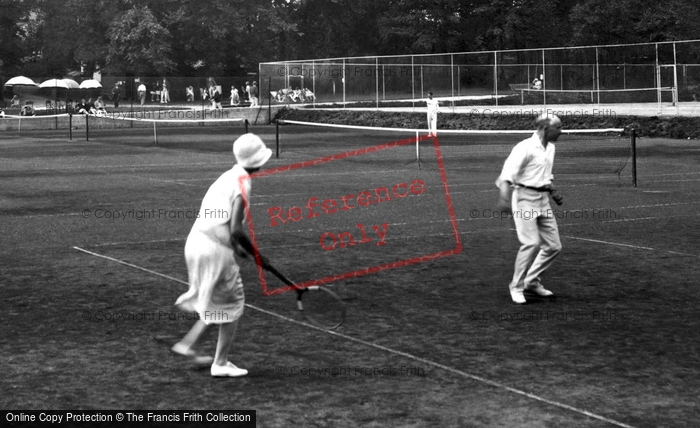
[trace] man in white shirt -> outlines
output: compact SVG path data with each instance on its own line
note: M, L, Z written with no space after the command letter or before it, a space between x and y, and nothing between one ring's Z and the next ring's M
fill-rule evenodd
M429 91L428 95L428 99L426 100L427 106L427 117L429 134L427 135L433 137L437 136L436 134L437 120L437 115L439 111L439 105L438 100L433 98L433 93Z
M146 95L147 89L144 83L140 83L140 84L137 89L137 93L139 97L141 107L145 105Z
M512 213L521 246L516 258L513 278L510 284L510 291L513 302L517 304L527 303L523 291L527 290L543 297L553 296L552 292L544 288L540 282L540 276L552 263L561 250L561 244L556 220L549 202L550 193L557 204L562 204L562 198L554 189L552 170L555 152L554 143L561 134L561 120L555 115L542 114L536 120L537 131L529 138L517 144L505 162L500 176L496 181L499 191L498 210Z

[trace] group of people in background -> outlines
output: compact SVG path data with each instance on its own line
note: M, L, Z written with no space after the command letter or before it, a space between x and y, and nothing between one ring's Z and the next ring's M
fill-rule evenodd
M161 80L157 80L152 84L150 92L150 102L159 102L163 104L169 103L171 101L170 96L170 83L166 77ZM147 96L149 93L148 89L145 83L141 82L138 87L137 92L138 99L141 106L145 105Z
M232 85L229 94L230 106L237 107L242 105L248 101L250 107L256 107L260 105L259 100L259 89L256 81L250 82L246 81L244 85L239 89ZM199 94L202 100L208 100L211 104L211 109L222 109L222 101L223 95L221 86L217 84L213 76L206 79L206 87L199 87ZM170 103L170 85L166 77L163 80L154 82L150 91L150 102ZM145 105L148 97L149 91L145 83L141 82L138 87L137 92L137 97L141 106ZM195 92L194 87L190 85L185 88L185 96L186 102L195 102ZM115 107L118 107L118 102L115 97ZM116 96L113 89L113 96Z
M136 102L145 107L149 93L151 102L158 102L162 104L170 103L170 83L166 77L158 80L147 86L147 82L140 80L136 92ZM251 82L247 81L239 89L232 85L229 94L230 106L237 107L249 103L250 107L259 107L259 90L256 81ZM202 100L209 100L212 109L223 109L222 104L223 95L221 86L216 84L214 77L208 77L206 83L206 87L200 88L200 95ZM92 97L87 101L83 99L75 105L75 111L84 114L98 114L105 111L105 103L100 96L93 104ZM123 89L124 81L117 81L108 96L117 109L123 97ZM18 95L13 96L10 107L20 108L22 115L34 115L34 110L32 104L21 105ZM195 102L195 96L194 87L190 85L185 88L186 102Z
M256 80L251 85L249 81L246 81L239 91L235 86L231 85L229 96L230 106L235 107L241 106L246 101L250 103L250 107L255 107L260 105L258 96L259 92ZM207 78L206 88L200 88L200 93L203 100L209 100L213 109L221 109L223 108L221 104L222 90L220 86L216 84L214 78ZM190 101L189 96L187 101Z

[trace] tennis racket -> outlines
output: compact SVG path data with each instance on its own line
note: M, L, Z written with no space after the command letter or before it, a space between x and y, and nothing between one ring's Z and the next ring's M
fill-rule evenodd
M294 288L296 292L297 308L305 319L312 324L318 327L328 330L333 330L338 328L344 323L346 312L346 306L340 297L326 286L311 286L304 288L298 288L295 283L288 278L268 263L266 269L287 285Z
M266 270L271 273L287 285L293 288L296 292L297 308L305 320L317 327L328 330L333 330L338 328L344 323L346 314L346 306L340 297L326 286L312 286L301 288L269 263L270 262L257 251L258 257L256 257L256 251L246 236L239 239L239 243L254 259L258 263Z

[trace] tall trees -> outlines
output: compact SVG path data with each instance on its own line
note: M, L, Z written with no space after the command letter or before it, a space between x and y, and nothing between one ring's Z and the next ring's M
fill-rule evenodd
M17 2L2 1L0 4L0 47L0 74L17 74L21 65L21 60L24 55L22 47L22 38L25 33L23 29L19 26L19 23L26 13Z
M662 4L652 0L269 0L0 0L0 66L3 70L18 66L21 58L32 60L22 65L34 75L64 74L69 70L83 69L87 74L97 67L142 73L191 75L234 74L256 69L259 62L302 58L430 53L617 43L648 42L697 38L700 34L700 7L695 0L670 0ZM23 34L17 22L31 11L33 18Z
M572 8L569 18L572 30L571 43L576 45L654 42L673 40L696 39L700 34L700 25L697 18L700 13L700 8L694 0L670 0L662 3L652 0L618 0L613 2L608 0L584 0L579 2Z
M172 52L170 32L160 24L148 7L144 6L135 6L113 18L107 33L109 39L108 52L106 59L107 64L111 66L114 72L134 71L138 76L148 72L162 75L168 74L175 70L176 64L171 58Z

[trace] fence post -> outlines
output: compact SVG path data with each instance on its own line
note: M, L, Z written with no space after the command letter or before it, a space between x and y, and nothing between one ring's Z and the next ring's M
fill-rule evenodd
M632 172L633 186L637 188L637 164L636 159L637 161L636 150L636 130L633 128L631 131L631 146L632 168Z

